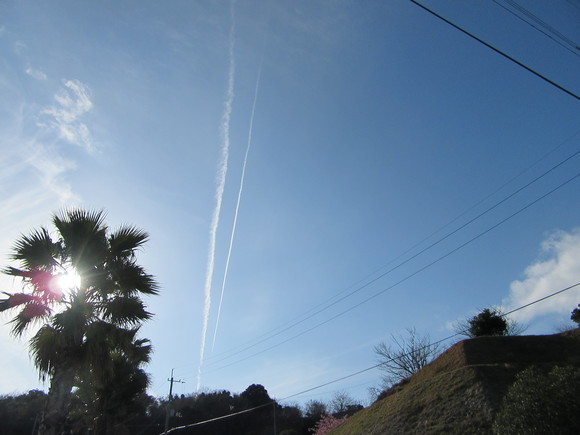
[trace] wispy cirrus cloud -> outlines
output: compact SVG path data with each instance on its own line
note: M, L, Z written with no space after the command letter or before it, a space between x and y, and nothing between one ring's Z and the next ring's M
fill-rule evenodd
M90 89L84 84L77 80L68 80L64 82L64 88L60 89L54 96L55 104L43 110L42 113L49 116L48 123L38 123L37 125L46 129L50 129L56 132L59 138L64 140L69 143L80 146L90 152L94 151L94 145L91 134L88 127L82 120L83 116L93 108Z
M93 108L89 88L78 80L66 80L63 87L55 93L53 105L39 109L35 108L35 104L27 101L17 87L7 82L0 86L0 91L5 90L10 99L0 104L3 117L0 121L0 143L5 151L0 157L0 210L5 219L5 230L20 228L27 224L23 220L44 218L57 208L80 204L80 197L75 192L70 178L71 172L77 168L77 163L67 149L73 144L81 147L90 152L95 148L88 128L83 121L83 116ZM35 124L29 121L40 115L41 122Z
M556 231L550 234L543 242L541 246L541 256L544 258L531 264L524 270L524 279L513 281L510 286L510 292L503 304L508 310L524 305L559 290L580 282L580 227L569 232L563 231ZM567 316L577 304L579 299L579 290L573 289L552 298L548 299L538 304L517 312L512 315L515 320L522 322L528 322L535 317L547 314L560 314Z
M43 81L48 79L47 74L42 71L38 69L35 69L31 67L27 67L29 68L26 68L25 73L31 77L38 80L43 80Z

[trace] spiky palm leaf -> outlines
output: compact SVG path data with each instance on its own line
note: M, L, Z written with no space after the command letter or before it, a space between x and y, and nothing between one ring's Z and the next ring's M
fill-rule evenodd
M55 266L54 259L58 254L59 246L53 242L47 229L42 226L39 230L35 230L28 236L24 235L15 243L11 257L12 259L20 262L25 269L30 269L51 270Z
M133 226L124 225L110 235L109 240L110 251L113 256L121 258L125 257L134 258L135 251L141 247L148 241L149 237L148 233Z
M48 318L51 312L47 306L41 303L29 302L22 309L10 322L12 325L12 334L16 336L21 336L31 325L36 324L44 319Z
M108 383L114 373L113 362L120 359L125 364L133 364L134 368L149 360L151 349L148 340L136 340L137 326L151 317L139 295L158 293L158 286L152 276L136 263L136 252L148 239L148 233L126 224L110 235L104 222L105 212L70 209L54 215L53 223L58 231L58 240L52 240L47 229L43 228L19 239L15 244L12 259L19 263L20 268L10 266L4 269L4 273L22 278L30 293L7 294L8 298L0 300L0 311L21 310L12 320L14 333L21 334L32 323L40 319L44 324L29 343L34 362L42 376L47 376L67 388L55 388L56 394L69 394L75 378L79 381L81 372L90 377L99 375L100 382ZM81 284L66 301L55 290L53 277L72 268L81 275ZM61 412L66 400L55 400ZM98 394L104 394L105 385Z
M45 380L46 376L50 374L53 368L63 356L62 351L65 347L65 340L62 332L48 324L41 327L30 341L30 345L31 355L35 365L38 369L42 380Z
M158 288L153 277L145 273L144 269L137 264L118 261L111 264L111 279L117 289L127 294L140 293L154 295L158 293Z
M63 212L53 217L53 223L58 230L61 237L61 242L64 248L64 255L70 262L79 274L87 273L93 270L96 266L104 263L106 258L108 249L107 242L107 227L104 223L105 214L101 211L89 211L77 209L72 209Z
M119 296L111 299L104 304L103 314L103 318L115 325L123 326L124 327L139 324L151 318L152 314L145 310L145 304L137 296Z

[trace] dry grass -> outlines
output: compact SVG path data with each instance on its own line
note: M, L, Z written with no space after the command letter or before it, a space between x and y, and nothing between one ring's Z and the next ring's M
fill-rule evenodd
M343 425L333 431L332 435L377 434L490 434L493 420L503 397L519 371L532 364L549 365L572 365L580 367L580 329L564 333L546 336L485 337L461 341L452 346L439 357L410 378L407 382L396 386L385 393L384 398L353 416Z

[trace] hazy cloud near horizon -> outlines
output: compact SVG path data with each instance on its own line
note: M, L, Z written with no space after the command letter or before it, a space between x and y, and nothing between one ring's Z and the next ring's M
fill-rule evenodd
M510 293L503 303L507 310L518 307L580 282L580 228L576 228L569 232L559 230L552 233L542 242L539 259L527 267L523 274L523 279L513 281L510 286ZM513 316L517 321L526 322L535 317L547 314L560 313L566 317L580 301L579 290L575 288L530 307L514 313Z

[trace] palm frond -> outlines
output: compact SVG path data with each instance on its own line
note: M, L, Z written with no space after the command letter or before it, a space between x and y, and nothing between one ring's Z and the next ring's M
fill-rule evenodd
M30 341L30 350L33 361L39 371L42 381L49 374L54 366L59 363L59 359L62 358L65 345L65 341L61 332L49 325L45 325L41 327Z
M153 276L146 273L143 267L133 263L119 265L112 273L113 279L116 281L118 288L122 293L131 295L138 292L145 294L154 295L158 294L159 287Z
M94 319L95 312L95 308L94 304L83 300L82 298L75 295L72 300L70 306L63 311L53 316L52 324L56 329L66 332L72 336L84 335L87 325L91 323Z
M137 297L131 296L118 296L107 302L106 303L103 308L103 318L116 325L122 326L135 325L151 318L152 314L146 311L144 303Z
M1 271L8 275L21 277L26 284L31 286L34 293L41 296L47 303L50 303L61 300L63 295L62 292L55 283L55 275L48 271L38 269L24 270L18 269L10 266Z
M22 235L20 239L16 241L11 258L18 261L23 265L25 269L32 269L51 270L54 265L54 257L58 252L58 248L52 240L47 229L42 226L39 230L35 230L29 236Z
M135 341L131 354L131 360L140 365L145 364L150 362L150 358L153 351L153 348L149 339L141 339Z
M105 215L103 211L91 211L79 209L69 209L53 216L53 223L58 230L62 238L61 242L67 256L70 260L72 265L77 271L81 275L85 272L104 262L107 255L107 227L104 223Z
M51 313L50 308L41 303L30 302L26 304L22 310L9 322L12 324L12 334L16 336L21 336L26 330L29 327L34 323L47 318Z
M15 276L25 278L31 278L35 275L34 274L33 270L26 270L20 269L10 266L8 266L2 270L2 273L12 276Z
M0 300L0 312L28 303L34 302L38 304L42 304L41 298L35 295L25 293L21 293L9 294L10 293L3 293L9 297L5 299Z
M122 257L133 256L135 250L139 248L148 241L149 237L148 233L134 226L124 225L112 234L109 236L109 243L111 254L115 257Z
M136 336L139 331L140 327L130 329L120 328L117 337L116 349L122 353L127 360L138 366L149 362L152 351L152 347L149 339L135 339Z

